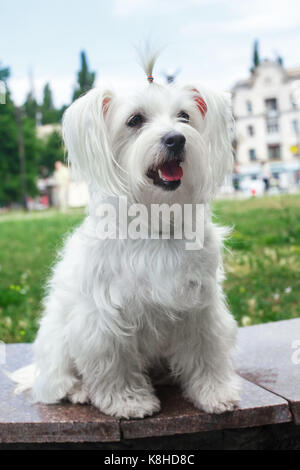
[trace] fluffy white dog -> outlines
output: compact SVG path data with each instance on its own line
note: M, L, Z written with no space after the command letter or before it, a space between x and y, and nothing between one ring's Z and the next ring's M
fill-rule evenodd
M221 254L224 231L212 223L209 203L233 165L229 126L230 114L228 97L193 86L180 87L159 85L151 81L154 60L150 59L145 66L149 83L141 93L123 97L107 89L93 89L73 103L65 113L63 121L63 136L73 170L90 183L90 211L85 221L67 240L51 279L39 331L34 345L35 359L35 374L31 384L36 402L55 403L66 397L74 403L89 402L106 414L123 418L142 417L158 412L160 405L148 374L150 368L158 368L162 361L166 362L172 375L181 385L185 396L196 406L208 412L219 413L232 409L238 400L238 383L231 357L237 330L236 323L227 308L221 285L223 278ZM180 239L99 238L96 234L99 221L98 211L105 202L117 207L120 195L127 195L128 205L139 203L148 207L152 204L205 204L203 249L191 251L186 249L186 240Z

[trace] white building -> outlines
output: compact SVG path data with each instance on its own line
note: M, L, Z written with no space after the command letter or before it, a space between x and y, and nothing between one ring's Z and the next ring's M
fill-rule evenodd
M61 134L61 124L56 123L58 124L54 124L38 125L36 128L37 136L42 139L48 138L52 133L57 132L60 134Z
M296 178L296 174L300 169L300 68L287 70L278 62L266 60L259 65L247 80L238 82L232 90L232 103L235 120L235 135L236 161L242 174L257 175L261 167L260 162L268 161L271 170L274 175L289 173L291 177Z

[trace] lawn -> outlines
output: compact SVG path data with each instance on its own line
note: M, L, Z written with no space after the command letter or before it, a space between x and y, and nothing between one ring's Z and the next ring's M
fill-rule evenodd
M50 211L41 213L4 215L0 217L0 340L7 342L29 342L34 339L37 328L37 322L41 312L41 301L43 294L43 287L55 258L57 250L61 247L65 235L83 219L83 212L65 215Z
M216 221L233 227L232 235L226 244L228 248L225 253L225 265L227 276L225 287L231 309L240 325L247 325L296 317L300 316L300 304L299 300L300 280L300 195L295 196L286 196L268 197L257 199L226 201L217 202L214 207Z
M231 309L240 325L246 325L295 317L300 315L299 291L300 287L300 196L282 196L257 199L226 201L217 201L214 205L215 220L219 223L232 226L232 236L226 243L225 262L227 277L225 288ZM79 224L83 217L83 213L75 211L65 215L49 211L35 214L10 214L0 216L0 340L7 342L26 342L34 339L41 310L41 301L43 294L43 288L56 254L66 234Z

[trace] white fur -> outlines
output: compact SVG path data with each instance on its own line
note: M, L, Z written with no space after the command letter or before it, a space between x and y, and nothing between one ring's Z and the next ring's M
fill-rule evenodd
M53 404L66 397L75 403L90 402L106 414L125 418L146 416L158 411L160 406L147 371L160 365L161 360L167 361L173 375L181 385L185 395L194 405L208 412L221 412L232 409L238 398L238 382L231 360L237 330L236 323L228 310L221 286L223 278L221 254L224 231L212 223L209 203L232 165L232 153L228 128L230 116L228 97L198 87L209 108L204 119L193 100L193 86L181 88L159 86L154 83L134 96L118 96L109 90L94 89L73 103L64 116L63 133L71 164L75 172L90 182L91 201L89 215L85 221L67 240L49 284L44 313L34 346L36 373L32 384L35 401ZM127 194L129 202L152 203L205 203L205 229L204 248L198 251L186 251L184 240L101 240L91 235L97 222L96 209L103 202L109 201L117 205L118 196ZM146 175L147 169L161 158L161 137L170 130L177 130L186 136L186 158L184 162L182 184L174 191L166 191L154 185ZM139 131L125 126L129 116L142 110L148 121ZM177 114L181 109L190 114L190 123L179 122Z

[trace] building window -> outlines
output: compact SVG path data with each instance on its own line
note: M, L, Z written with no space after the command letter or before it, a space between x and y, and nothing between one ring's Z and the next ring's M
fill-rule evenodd
M251 101L248 100L246 103L246 106L248 114L251 114L252 112L252 105Z
M265 102L267 113L277 111L277 102L276 98L272 98L270 99L266 99Z
M291 94L290 96L290 100L291 106L293 109L297 109L297 101L294 95L295 94Z
M299 123L297 119L293 119L295 120L292 120L292 128L295 134L298 135L299 133Z
M276 144L272 145L268 145L268 158L271 160L277 160L281 158L281 149L279 144Z
M248 135L250 136L254 136L254 127L251 125L250 124L247 128Z
M255 149L249 149L249 157L250 161L255 161L257 160L256 153Z
M279 127L278 120L276 119L268 119L267 122L267 132L268 134L277 133L279 132Z

